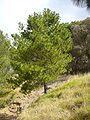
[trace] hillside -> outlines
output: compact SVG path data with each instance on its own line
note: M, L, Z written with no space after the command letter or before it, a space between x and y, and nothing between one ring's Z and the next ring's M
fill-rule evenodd
M30 105L27 110L21 113L18 119L21 120L90 120L90 74L85 74L87 75L81 75L72 77L68 82L64 83L63 84L58 86L57 88L53 90L48 92L48 94L44 95L43 95L35 102Z
M31 93L26 94L26 95L20 92L20 88L18 88L14 90L11 90L13 89L7 87L7 90L4 86L2 89L1 87L0 96L0 120L11 120L15 119L16 120L17 118L18 112L19 114L23 111L26 111L28 107L29 106L33 103L41 96L44 94L43 89L43 87L41 87L30 92ZM48 88L49 88L48 91L50 91L59 85L61 85L62 82L60 81L65 81L67 80L69 76L63 75L65 76L61 76L60 79L61 80L56 80L51 82L47 84ZM21 107L21 111L17 111L20 110Z

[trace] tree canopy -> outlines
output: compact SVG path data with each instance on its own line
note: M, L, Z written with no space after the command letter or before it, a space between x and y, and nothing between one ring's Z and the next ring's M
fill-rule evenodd
M71 27L73 42L73 44L72 55L74 59L72 63L72 71L76 73L81 72L86 73L84 72L89 72L90 70L90 18L88 18L82 21L78 24L75 25Z
M75 5L83 7L88 7L86 8L90 10L90 0L72 0Z
M19 23L20 33L20 35L16 34L13 35L14 40L13 45L11 51L11 64L13 68L15 73L13 78L12 81L17 85L15 86L20 86L21 84L21 89L26 92L31 90L38 86L51 80L57 79L58 76L62 73L66 72L67 70L68 63L71 62L72 57L71 56L69 53L72 47L71 33L64 25L60 23L60 19L59 14L56 13L48 9L44 9L43 13L34 13L33 15L29 15L28 19L27 20L26 28L22 25L24 24Z

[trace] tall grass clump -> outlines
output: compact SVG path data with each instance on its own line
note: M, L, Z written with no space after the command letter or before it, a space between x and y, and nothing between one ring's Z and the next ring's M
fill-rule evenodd
M0 87L0 108L3 108L10 103L10 101L14 98L12 97L16 94L15 93L11 88L7 86L8 87Z
M4 108L9 105L11 101L13 101L19 96L21 96L21 94L18 89L13 90L10 86L4 87L6 86L1 87L0 85L0 109L3 108Z

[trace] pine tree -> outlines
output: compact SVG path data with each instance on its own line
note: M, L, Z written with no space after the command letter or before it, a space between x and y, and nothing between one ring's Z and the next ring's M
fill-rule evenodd
M18 86L22 85L21 86L21 88L22 90L27 92L43 84L44 86L44 91L46 94L46 83L51 80L57 79L59 75L67 71L66 66L67 68L68 63L71 62L72 57L71 56L69 53L72 47L71 32L64 26L65 25L60 23L60 19L59 14L56 13L48 9L44 9L43 13L34 13L33 15L29 15L28 19L27 20L27 26L28 27L24 28L23 24L19 23L20 33L20 35L16 34L13 35L14 41L11 51L11 64L14 70L15 74L14 78L12 81Z

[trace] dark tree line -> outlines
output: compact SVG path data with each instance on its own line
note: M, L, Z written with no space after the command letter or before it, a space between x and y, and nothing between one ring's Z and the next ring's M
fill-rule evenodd
M71 68L73 73L78 73L82 72L80 73L90 72L90 18L88 18L82 21L78 24L74 25L72 25L71 29L73 41L73 48L71 52L71 53L73 57L73 62L71 64Z

